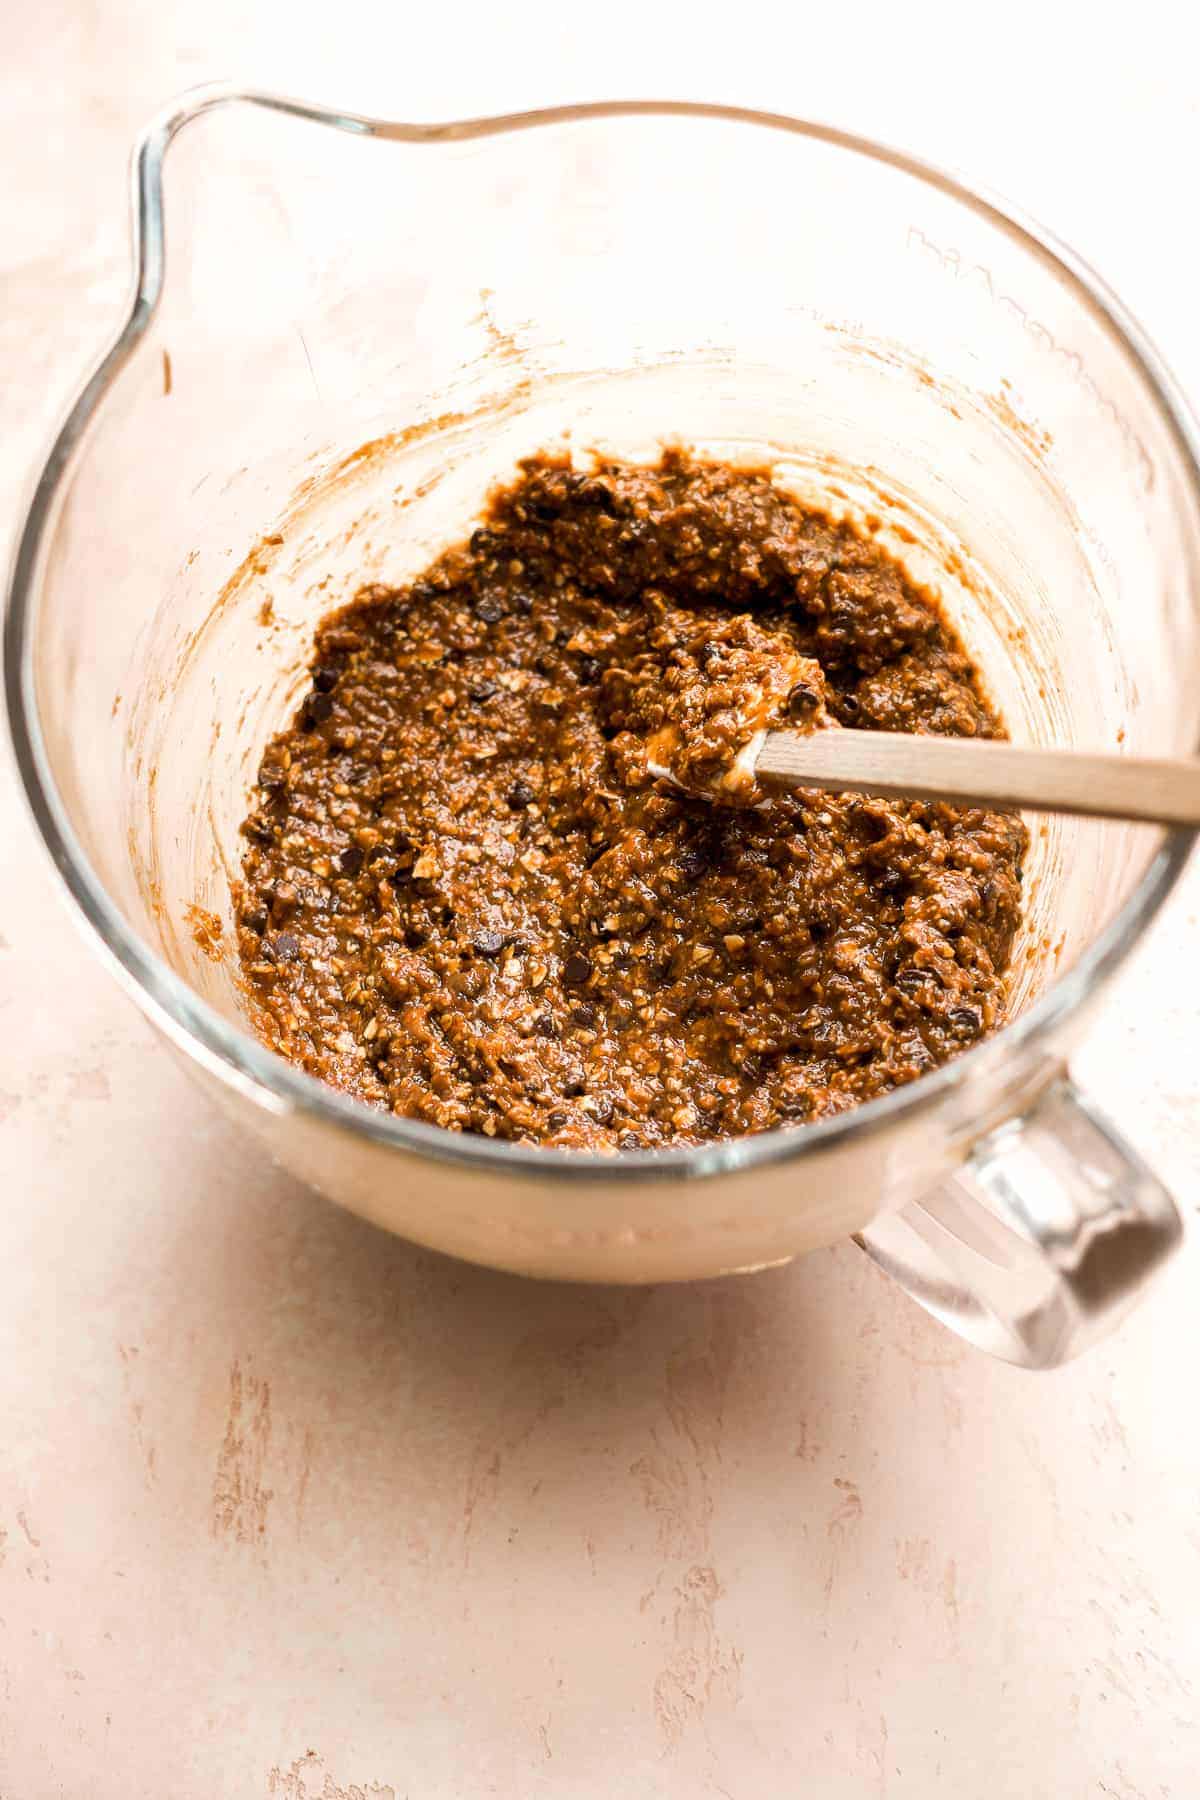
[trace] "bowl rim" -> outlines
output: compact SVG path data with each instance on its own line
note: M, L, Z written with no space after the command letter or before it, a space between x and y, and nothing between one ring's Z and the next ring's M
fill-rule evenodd
M389 1147L483 1173L546 1181L639 1182L703 1178L826 1153L852 1134L860 1138L925 1116L977 1074L1046 1040L1111 978L1174 887L1197 837L1190 827L1168 831L1133 893L1076 963L1011 1024L922 1079L830 1119L689 1148L602 1153L542 1148L465 1134L371 1110L296 1068L199 998L126 922L83 851L54 780L40 726L33 671L33 639L40 568L71 466L91 420L153 319L165 277L163 164L171 142L187 125L215 108L243 104L359 135L425 146L600 119L647 116L720 121L807 137L908 174L969 207L1022 246L1061 278L1131 361L1162 414L1200 519L1200 436L1176 380L1136 320L1089 265L1019 208L936 163L827 123L718 103L641 99L599 101L451 121L412 123L357 113L223 82L185 91L156 114L135 140L132 159L132 293L117 334L71 404L34 485L12 555L4 623L5 688L10 734L25 796L44 847L91 938L116 976L173 1042L225 1083L276 1115L305 1114Z

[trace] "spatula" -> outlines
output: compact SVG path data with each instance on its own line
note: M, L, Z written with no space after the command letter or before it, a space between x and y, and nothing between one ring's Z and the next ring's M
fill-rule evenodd
M843 729L810 731L770 730L760 735L751 767L762 785L844 791L1173 825L1200 826L1200 759L1146 759L1114 754L1011 744L1003 741Z

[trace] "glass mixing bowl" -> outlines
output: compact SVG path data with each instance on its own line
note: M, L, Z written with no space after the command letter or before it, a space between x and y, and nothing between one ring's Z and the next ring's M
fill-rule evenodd
M826 1123L688 1150L594 1157L467 1138L362 1109L274 1057L245 1026L228 923L240 819L262 746L299 695L314 621L364 579L403 579L467 526L491 483L523 454L552 445L650 456L664 438L775 466L777 478L852 515L874 517L915 576L938 587L1019 740L1190 753L1200 728L1200 518L1195 435L1171 379L1123 309L1068 252L948 175L832 129L713 107L618 103L427 127L363 118L263 95L205 89L153 122L135 153L135 289L126 323L53 444L18 545L7 619L7 689L16 753L37 823L66 886L113 969L203 1082L289 1168L343 1204L423 1244L504 1268L577 1279L659 1281L762 1266L853 1234L930 1309L994 1352L1036 1366L1059 1361L1110 1325L1179 1239L1179 1215L1152 1174L1070 1086L1065 1063L1093 1002L1179 876L1191 834L1068 820L1037 820L1008 1027L917 1084ZM196 906L224 921L218 938L194 930Z

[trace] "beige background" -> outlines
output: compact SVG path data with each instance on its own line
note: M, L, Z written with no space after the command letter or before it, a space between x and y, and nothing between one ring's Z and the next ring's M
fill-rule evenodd
M1200 1768L1200 1450L1194 1394L1200 1347L1192 1251L1115 1341L1059 1375L1029 1378L959 1350L846 1246L756 1279L634 1293L538 1288L449 1264L376 1235L276 1174L203 1106L75 934L24 818L6 756L0 764L0 1785L2 1800L403 1796L781 1796L1193 1796ZM495 9L213 4L6 1L0 62L0 534L64 396L118 315L125 283L124 154L138 120L175 88L227 73L414 117L619 91L717 97L828 115L960 163L1042 214L1100 264L1200 396L1196 258L1185 172L1200 166L1193 54L1156 5L1077 34L1050 6L1014 4L975 24L962 5L856 8L854 31L797 7L785 33L754 12L639 6ZM1078 1069L1191 1208L1200 1172L1195 875L1110 1002Z

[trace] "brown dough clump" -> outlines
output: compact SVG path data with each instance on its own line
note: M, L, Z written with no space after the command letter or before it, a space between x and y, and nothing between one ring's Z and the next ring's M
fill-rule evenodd
M869 538L795 502L760 474L668 455L654 469L606 463L587 476L554 459L531 459L471 537L404 589L370 587L317 630L311 692L264 756L249 818L237 910L239 947L254 1023L266 1042L306 1070L367 1104L463 1132L589 1149L683 1145L825 1117L914 1080L996 1025L1019 911L1025 827L1011 814L815 793L777 793L755 806L717 806L652 778L654 740L691 784L719 790L741 746L766 722L1003 735L973 668L938 606Z
M629 786L661 777L717 803L751 804L762 798L752 769L760 735L772 726L813 729L834 724L826 708L827 695L820 663L800 655L792 644L745 613L722 620L669 605L653 590L644 603L657 617L648 634L640 617L630 634L639 646L605 670L601 706L607 723L618 728L612 745L614 768Z

